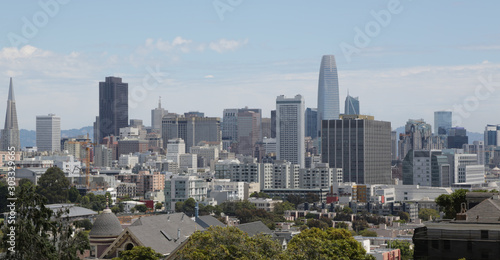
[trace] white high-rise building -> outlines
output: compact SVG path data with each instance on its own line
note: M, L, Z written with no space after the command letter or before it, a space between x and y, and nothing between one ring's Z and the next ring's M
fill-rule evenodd
M54 114L50 114L46 116L36 116L36 142L38 151L52 151L50 152L60 151L61 133L60 121L60 117L59 117Z
M277 150L277 160L287 160L294 164L299 164L301 168L305 168L305 121L304 117L305 107L305 103L304 99L301 95L297 95L293 98L287 98L282 95L277 97L276 104L276 128Z

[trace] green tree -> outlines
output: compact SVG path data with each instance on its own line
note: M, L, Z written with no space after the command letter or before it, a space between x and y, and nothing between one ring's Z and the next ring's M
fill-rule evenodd
M164 256L163 255L154 251L151 247L137 246L129 250L121 252L120 256L112 259L113 260L157 260Z
M353 210L349 207L345 206L342 210L343 213L346 214L353 214Z
M74 186L70 188L68 192L68 199L73 203L77 202L80 196L81 196L78 190L75 186Z
M418 214L419 218L425 221L431 220L431 218L437 218L440 216L438 212L434 209L426 208L421 208Z
M349 229L349 225L346 223L342 221L343 222L336 222L335 224L335 228L338 228L347 229L345 230Z
M250 196L250 197L261 198L270 198L270 196L263 192L253 192Z
M299 234L293 237L288 246L286 254L292 259L304 260L315 259L376 259L370 255L366 255L366 252L359 242L357 242L347 230L330 228L323 230L316 228L312 228L303 231Z
M155 209L157 210L161 210L161 209L163 206L163 204L159 202L155 204Z
M291 203L295 205L296 208L299 204L306 202L305 201L305 200L300 197L301 196L291 194L287 196L286 200Z
M276 214L283 215L286 210L293 210L295 209L295 205L287 201L285 201L281 203L276 203L274 209L274 213Z
M328 224L322 221L315 219L308 219L306 225L310 228L318 228L324 230L328 228L329 227Z
M399 211L398 214L398 215L400 218L402 220L406 222L409 222L410 221L410 217L409 213L403 211Z
M47 203L51 204L54 203L65 203L68 199L69 182L64 173L60 168L56 167L51 167L40 177L37 188L37 192L46 198L47 198Z
M235 227L215 227L211 226L204 232L198 231L192 234L184 247L180 250L174 259L262 259L278 259L282 253L281 247L277 241L272 239L270 236L261 234L250 237L246 233Z
M73 235L73 228L68 219L61 217L65 214L69 213L70 210L54 212L50 209L45 207L47 199L36 192L34 186L22 186L16 192L16 214L15 223L11 223L2 228L3 237L1 243L3 250L10 247L8 234L13 227L16 233L15 246L15 252L7 251L6 259L78 259L77 252L82 253L86 249L90 249L89 239L83 232L79 232Z
M92 226L92 224L90 220L88 219L82 219L84 220L75 221L75 223L74 223L76 227L86 228L85 229L86 231L91 230Z
M375 231L371 231L371 230L366 229L361 231L360 230L359 235L366 237L376 237L378 236L376 232Z
M148 210L147 206L143 204L138 204L140 205L136 205L134 208L138 211L143 213L147 211Z
M355 219L352 223L353 230L354 230L359 233L360 232L370 227L367 221L363 219L356 220Z
M461 212L461 204L466 202L466 196L467 190L465 189L461 189L454 191L452 194L448 195L447 194L443 194L437 197L435 201L438 206L440 206L441 210L445 213L445 218L447 219L451 219L455 218L457 213Z
M391 248L397 248L401 250L402 260L408 260L413 259L413 251L410 246L410 242L406 241L394 240L396 241L389 241L388 243L388 247Z
M319 196L317 194L311 193L307 193L306 196L306 202L311 203L318 202L319 200Z

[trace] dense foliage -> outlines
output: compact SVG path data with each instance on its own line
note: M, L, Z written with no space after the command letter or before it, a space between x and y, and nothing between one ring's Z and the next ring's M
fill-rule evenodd
M464 189L458 189L460 190L455 190L452 194L448 195L447 194L443 194L437 197L435 201L438 206L440 206L441 210L445 213L445 217L443 218L449 219L453 219L455 218L457 213L460 213L461 209L461 204L466 202L466 194L468 190Z
M64 172L60 168L56 167L51 167L43 174L38 181L37 190L38 193L46 198L48 204L59 203L66 203L68 199L69 181L65 176Z

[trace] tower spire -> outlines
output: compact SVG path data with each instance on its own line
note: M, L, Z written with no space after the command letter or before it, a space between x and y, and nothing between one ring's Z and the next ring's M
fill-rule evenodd
M11 147L15 147L17 152L20 148L20 141L19 132L15 102L12 77L10 78L9 91L7 103L5 122L4 128L1 133L1 151L7 151Z
M159 96L158 107L160 110L161 108L161 96Z

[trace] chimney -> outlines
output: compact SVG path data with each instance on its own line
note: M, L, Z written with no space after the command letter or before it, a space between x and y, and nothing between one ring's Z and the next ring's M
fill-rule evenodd
M181 236L181 232L180 228L178 228L177 233L177 239L175 240L179 240L180 236Z

